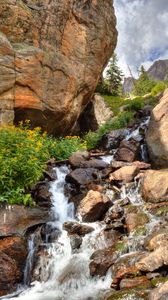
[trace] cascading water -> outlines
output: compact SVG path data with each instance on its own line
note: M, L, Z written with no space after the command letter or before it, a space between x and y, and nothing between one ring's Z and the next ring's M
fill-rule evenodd
M63 223L68 220L74 220L74 212L72 203L68 203L68 199L64 194L65 175L69 172L68 167L64 166L59 168L56 168L57 180L52 183L51 188L53 205L52 210L55 219L52 223L53 229L59 229L60 235L57 241L49 245L47 258L42 257L39 262L40 276L40 282L33 282L29 288L18 296L11 299L30 300L85 300L94 299L96 300L104 294L102 293L109 289L111 280L111 276L109 273L104 279L92 278L89 273L89 259L94 250L105 247L106 243L102 235L101 238L100 231L102 230L102 226L95 223L91 223L95 230L83 238L82 246L80 248L77 253L72 253L70 242L67 232L63 230Z

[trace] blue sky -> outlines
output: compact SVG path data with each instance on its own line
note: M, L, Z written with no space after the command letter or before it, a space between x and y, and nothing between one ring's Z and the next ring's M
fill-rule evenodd
M137 75L137 71L142 63L148 70L149 67L155 60L168 58L168 0L114 0L114 5L117 18L117 26L119 34L118 39L118 44L116 50L117 56L118 54L119 64L126 76L129 76L128 64L131 69L134 75Z

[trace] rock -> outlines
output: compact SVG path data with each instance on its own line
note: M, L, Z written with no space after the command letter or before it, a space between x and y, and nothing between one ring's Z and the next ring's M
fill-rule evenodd
M48 210L44 208L34 207L36 208L30 208L18 205L13 205L11 206L1 206L0 213L0 220L2 220L0 224L0 237L4 237L14 235L23 235L32 227L40 225L45 223L49 221L51 221L51 217L49 214Z
M126 212L125 222L128 233L130 233L136 230L140 227L144 226L145 224L149 222L149 219L147 215L143 212L139 212L137 213L129 213L127 214Z
M104 195L99 192L90 190L87 194L85 198L83 198L79 205L78 212L84 222L93 222L101 219L102 217L106 212L110 206L111 204L111 202L108 197Z
M78 234L80 236L85 236L87 234L92 232L93 230L94 232L94 228L90 226L82 224L76 222L68 221L63 224L63 229L67 231L69 235Z
M139 276L141 277L130 278L122 279L120 283L120 289L129 289L140 287L147 288L151 287L150 281L148 280L146 276Z
M168 298L168 281L164 283L160 285L158 285L160 286L152 291L151 292L149 295L149 300L167 300Z
M136 262L140 260L140 259L143 255L143 253L139 252L133 252L135 253L131 253L119 258L112 267L113 280L112 283L111 287L115 287L116 288L121 280L121 279L129 277L130 278L134 278L136 273L136 276L140 276L141 274L137 267L135 266Z
M138 174L139 170L140 169L135 166L127 166L123 167L119 169L112 173L111 172L110 178L109 176L110 181L125 181L123 182L128 183L134 180L134 177Z
M103 169L108 167L108 164L103 161L104 160L98 159L89 159L89 153L86 151L77 151L76 153L72 154L69 160L70 163L73 168L90 168L99 169Z
M103 4L101 0L89 2L84 0L71 2L67 0L53 0L48 3L48 0L37 2L33 0L21 1L1 0L0 13L1 17L0 26L0 53L1 57L0 70L1 83L0 88L1 117L7 122L9 118L13 118L13 110L15 107L15 121L17 122L23 119L30 119L33 126L41 126L45 130L55 133L66 133L71 129L77 120L81 112L90 100L105 65L113 53L117 40L116 21L112 1L108 1ZM7 111L8 116L4 116Z
M126 94L126 96L131 93L135 85L136 81L136 79L132 77L125 77L124 79L123 86L123 91L125 96Z
M116 251L115 247L111 247L106 249L100 250L95 251L90 258L91 262L89 265L90 271L91 276L105 276L107 272L110 267L115 261L117 258L120 252Z
M139 290L131 289L129 289L118 291L113 292L111 295L104 299L104 298L100 300L124 300L128 299L133 300L131 299L136 300L147 300L148 294L148 289L146 292L143 288Z
M117 129L119 130L114 130L110 132L110 133L103 136L101 143L101 148L105 149L106 150L110 150L118 148L120 143L126 136L128 132L126 129Z
M120 205L116 204L112 206L108 211L106 215L104 220L106 224L107 224L113 221L122 217L124 213L124 210Z
M167 230L162 230L164 231L160 230L162 231L156 233L156 232L151 235L153 236L149 236L145 242L145 247L146 249L152 251L150 250L154 250L160 247L164 247L164 246L168 245L168 234Z
M71 172L66 176L66 182L73 184L75 184L75 186L80 187L80 185L86 185L90 183L96 179L97 177L98 179L98 173L96 169L90 168L84 169L86 168L78 168Z
M168 141L167 137L168 127L168 89L166 89L165 92L158 105L156 105L152 112L151 120L150 121L146 136L146 141L148 146L149 154L150 157L154 165L162 167L168 167Z
M147 254L143 257L142 257L140 261L136 263L136 266L138 270L145 272L152 272L158 269L163 266L168 266L168 246L161 246L151 253Z
M90 130L94 131L96 130L107 121L112 118L114 114L113 113L106 103L104 99L101 95L95 93L91 100L85 108L81 114L79 118L75 128L75 132L79 133L83 132L87 132Z
M142 195L145 201L148 201L154 203L162 202L164 201L168 201L168 169L163 169L165 170L148 170L145 174L145 176L142 185Z
M17 284L22 282L23 276L23 272L26 260L27 254L27 244L26 240L20 237L9 237L0 240L0 296L2 296L8 294L12 292L16 289Z
M119 161L133 162L134 161L138 159L139 153L139 142L138 142L133 139L132 139L128 141L126 140L124 140L120 143L119 148L116 153L115 155L115 159Z
M52 195L50 191L49 192L50 186L49 182L41 181L43 182L38 182L32 189L31 193L33 198L39 206L50 207L51 205L51 197Z
M82 243L82 237L76 234L74 234L70 236L70 243L72 250L73 253L80 248L80 247Z
M117 169L127 166L133 166L131 165L135 166L141 170L145 170L151 168L151 164L140 161L135 161L131 163L126 162L122 161L118 161L114 160L115 161L112 161L110 165L113 169Z

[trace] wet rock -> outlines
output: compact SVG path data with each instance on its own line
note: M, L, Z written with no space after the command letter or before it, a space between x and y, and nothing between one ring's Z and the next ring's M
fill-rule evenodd
M120 289L129 289L140 287L147 288L151 287L151 286L150 282L146 276L139 276L141 277L130 278L122 279L120 283Z
M17 205L13 205L11 206L2 206L0 210L0 218L2 221L0 224L0 237L3 237L13 235L23 235L31 228L46 223L51 220L51 217L48 210L45 208L38 208L40 207L30 208L26 207Z
M168 167L168 140L167 136L168 126L168 89L166 89L164 94L159 103L155 107L152 112L151 118L147 132L146 137L147 144L150 157L153 163L154 164L161 167Z
M123 167L119 169L112 173L111 172L110 178L109 176L110 181L122 181L126 183L133 181L134 177L138 174L139 170L140 169L135 166L127 166Z
M148 201L152 203L156 203L166 201L168 201L168 170L166 169L162 170L150 170L146 171L142 185L142 195L145 201Z
M150 168L151 166L151 164L139 161L135 161L131 163L122 161L114 161L116 160L112 161L110 165L113 169L117 169L127 166L133 166L131 165L135 166L141 170L145 170Z
M106 224L110 223L110 222L120 218L122 217L124 213L124 209L119 205L115 204L117 205L112 206L108 211L106 215L104 220Z
M113 280L112 283L111 287L114 288L118 287L119 283L120 283L121 279L126 278L134 278L136 274L136 276L140 276L141 274L141 273L136 266L136 262L140 260L140 259L143 255L143 253L139 252L133 252L135 253L128 254L118 259L112 267Z
M145 213L141 212L137 212L139 213L129 213L127 214L126 212L125 222L128 233L130 233L136 230L140 227L142 227L147 223L149 222L149 218L148 217Z
M86 168L88 169L83 168L79 168L69 173L66 177L66 181L69 183L75 184L78 187L80 187L80 185L86 185L95 180L99 177L98 174L97 170L92 168Z
M0 240L0 296L6 295L7 294L15 290L17 284L22 282L23 276L23 272L26 260L27 254L27 243L25 239L20 237L9 237Z
M74 252L79 249L82 243L82 237L76 234L74 234L70 236L70 243L72 250L72 252Z
M50 191L49 192L50 187L49 182L42 181L42 182L37 183L32 189L31 193L33 198L39 206L48 207L52 206L51 205L51 195L52 195Z
M95 230L94 229L94 228L90 226L82 224L75 222L68 221L63 224L63 229L67 231L69 235L78 234L80 236L84 236L89 233Z
M140 148L139 142L138 142L133 139L132 139L128 141L126 140L124 140L120 143L119 148L115 155L115 159L119 161L121 161L132 162L138 159L139 153L139 146Z
M71 155L71 158L70 156L69 161L72 167L75 168L90 168L99 169L103 169L109 166L108 165L108 164L103 161L104 160L98 159L90 158L90 156L88 152L86 151L78 151Z
M101 148L105 149L106 150L110 150L118 148L118 147L120 143L126 136L128 131L125 129L120 129L118 130L114 130L112 131L108 134L104 136L103 137L101 143Z
M149 300L167 300L168 298L168 281L166 282L158 287L159 288L154 289L149 295Z
M137 269L144 272L152 272L158 269L163 266L168 266L168 246L162 246L158 248L151 253L147 254L138 262L136 264Z
M111 204L111 202L108 197L103 194L102 194L99 192L90 190L87 194L85 198L80 202L78 209L78 214L83 218L81 219L85 222L93 222L101 219L102 217L106 212L110 206Z
M120 291L116 291L111 294L111 295L104 299L107 300L123 300L127 299L142 300L147 300L148 298L148 289L146 292L144 289L137 291L134 289L128 289L125 291L126 290ZM102 300L104 300L103 298Z
M90 271L91 276L105 276L106 274L106 273L110 267L115 261L117 258L120 252L116 251L115 247L111 247L106 249L100 250L95 251L90 258L91 262L89 265Z

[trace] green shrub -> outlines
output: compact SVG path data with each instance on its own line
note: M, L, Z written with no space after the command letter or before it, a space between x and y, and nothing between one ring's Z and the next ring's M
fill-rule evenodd
M13 126L1 127L0 130L0 202L5 200L12 204L16 203L20 204L22 203L26 205L33 203L29 193L29 189L41 178L46 167L46 161L52 157L54 157L58 160L66 159L74 152L80 149L86 148L85 143L81 141L79 137L66 137L66 138L57 140L48 136L46 133L41 133L40 127L30 131L27 125L26 128L22 125L17 128Z
M163 81L159 81L152 89L151 94L153 96L155 96L162 92L166 89L166 85Z
M98 146L103 136L113 130L122 128L126 127L133 117L134 116L133 112L129 111L123 111L125 112L121 112L118 116L113 119L112 119L101 126L100 127L97 131L94 132L90 131L84 136L85 142L86 140L88 150L90 150L96 148L96 146Z

